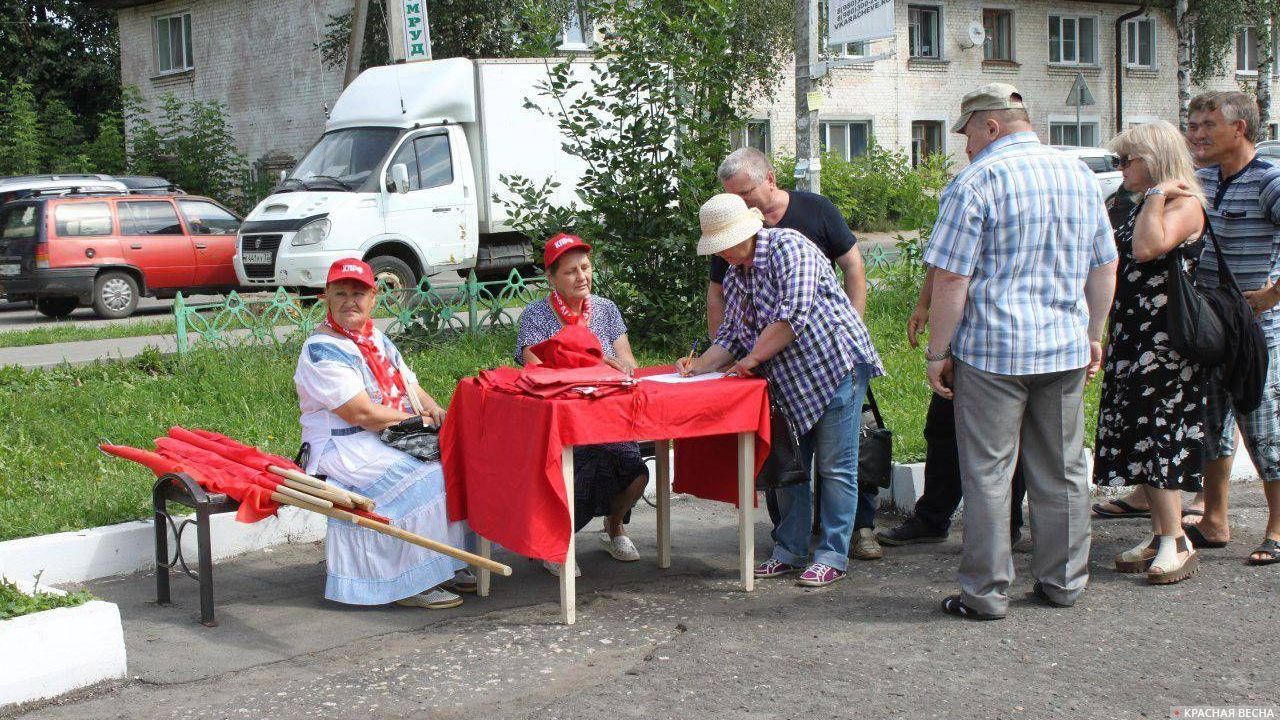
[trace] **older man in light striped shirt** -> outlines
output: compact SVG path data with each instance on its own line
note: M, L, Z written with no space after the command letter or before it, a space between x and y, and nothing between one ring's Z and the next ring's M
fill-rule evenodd
M959 575L960 593L943 600L945 612L970 619L998 619L1005 615L1013 572L1009 531L1011 476L1020 453L1032 514L1034 595L1052 606L1071 606L1087 586L1090 537L1087 476L1083 438L1083 384L1101 367L1101 335L1114 290L1117 255L1108 218L1089 169L1076 159L1042 145L1034 134L1022 97L1013 86L994 82L966 95L953 131L966 135L970 163L942 193L940 213L924 258L933 273L933 326L926 356L930 384L942 397L954 397L965 507L963 552Z

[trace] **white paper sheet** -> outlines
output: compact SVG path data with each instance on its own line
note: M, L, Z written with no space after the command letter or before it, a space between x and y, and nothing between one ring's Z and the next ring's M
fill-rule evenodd
M653 381L667 383L681 383L698 382L717 379L724 377L726 373L718 372L712 372L699 375L687 377L683 377L676 373L662 374L638 378L643 381Z

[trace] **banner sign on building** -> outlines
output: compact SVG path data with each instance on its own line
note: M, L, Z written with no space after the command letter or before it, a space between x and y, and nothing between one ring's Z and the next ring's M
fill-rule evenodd
M833 46L842 46L846 44L894 37L894 0L830 0L828 7L828 45Z
M421 60L432 60L426 0L400 0L403 9L405 48L405 62L411 62Z

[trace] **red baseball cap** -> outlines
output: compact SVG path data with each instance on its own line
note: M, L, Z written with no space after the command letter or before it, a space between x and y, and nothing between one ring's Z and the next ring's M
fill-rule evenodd
M592 246L587 244L579 236L564 233L560 233L548 239L544 248L544 267L549 267L560 257L567 252L575 250L590 251Z
M373 271L370 265L356 258L346 258L335 261L330 267L326 281L326 285L342 280L354 280L371 288L376 289Z

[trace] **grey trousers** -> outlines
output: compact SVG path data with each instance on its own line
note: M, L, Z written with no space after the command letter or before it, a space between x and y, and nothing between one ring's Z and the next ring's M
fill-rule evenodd
M1087 466L1083 443L1084 421L1083 401L1084 369L1036 375L1012 376L988 373L956 360L954 364L955 415L964 500L964 529L962 558L958 578L963 602L978 611L1000 615L1007 611L1009 586L1014 576L1009 529L1012 473L1020 455L1031 513L1031 530L1034 541L1031 571L1053 601L1073 604L1086 587L1091 536Z

